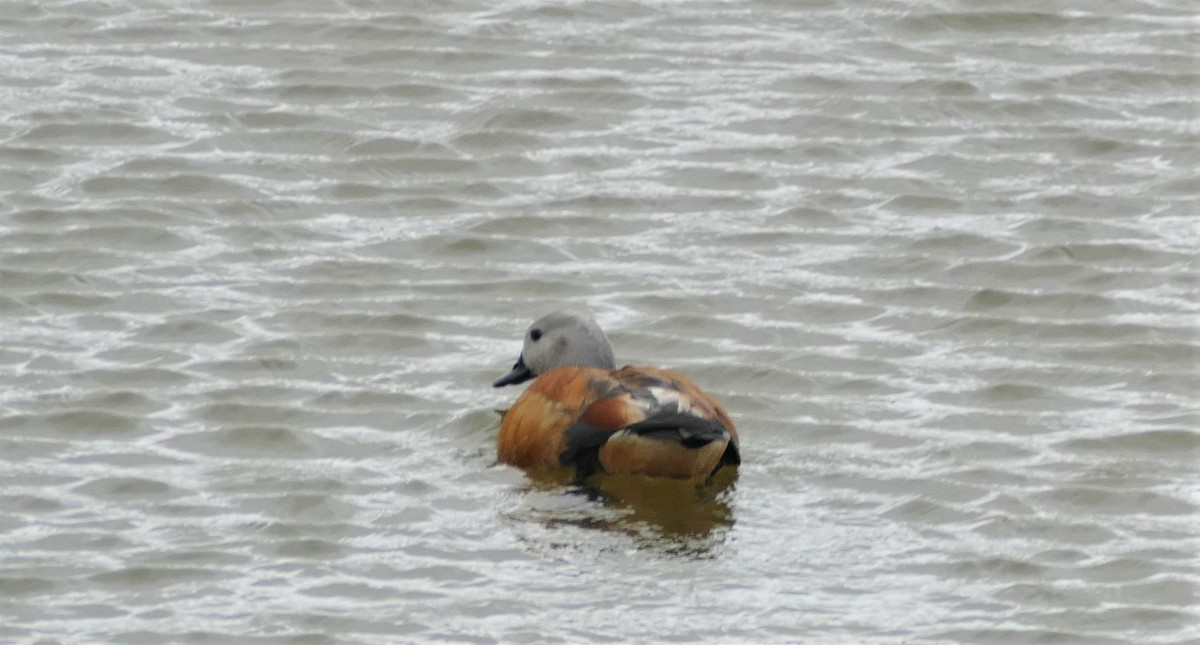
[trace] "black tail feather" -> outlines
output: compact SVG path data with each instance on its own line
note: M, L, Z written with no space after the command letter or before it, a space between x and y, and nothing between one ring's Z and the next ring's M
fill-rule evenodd
M717 421L685 413L661 414L627 426L622 430L649 438L661 440L675 441L690 449L700 448L712 442L729 438L728 430Z

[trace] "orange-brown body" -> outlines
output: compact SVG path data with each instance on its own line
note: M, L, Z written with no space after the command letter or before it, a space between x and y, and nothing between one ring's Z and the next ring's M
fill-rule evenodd
M688 479L707 477L724 464L739 464L737 429L722 407L685 376L669 370L630 366L615 370L576 366L554 368L539 376L504 415L498 439L499 461L525 468L553 468L571 464L584 474L594 470ZM675 420L700 427L705 440L663 440L664 432L632 431L650 426L669 426Z

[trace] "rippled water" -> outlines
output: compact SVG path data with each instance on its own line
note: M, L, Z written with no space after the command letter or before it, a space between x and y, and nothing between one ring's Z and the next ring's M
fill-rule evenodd
M664 641L1172 643L1197 638L1200 340L1196 19L1189 2L633 2L30 2L6 3L0 24L0 642L115 642ZM612 481L598 494L494 464L495 413L518 394L488 385L511 364L528 320L563 303L589 305L610 332L620 360L680 367L724 401L740 424L745 463L732 487L703 490Z

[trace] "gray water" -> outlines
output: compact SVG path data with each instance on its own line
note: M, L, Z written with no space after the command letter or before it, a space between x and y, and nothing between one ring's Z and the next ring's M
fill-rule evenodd
M1197 15L1188 1L926 2L905 1L591 2L75 2L16 0L0 9L0 641L361 643L441 640L465 642L1148 643L1197 642L1200 342ZM495 464L496 416L520 391L489 386L515 359L522 331L534 316L565 304L589 306L612 337L620 361L681 368L726 404L741 429L745 465L726 489L590 491Z

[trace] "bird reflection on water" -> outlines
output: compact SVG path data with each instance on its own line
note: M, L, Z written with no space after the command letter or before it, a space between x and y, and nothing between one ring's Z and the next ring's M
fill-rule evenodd
M527 502L528 519L539 521L549 529L571 527L599 531L632 539L637 549L696 559L712 558L718 555L735 523L734 500L736 490L737 470L725 467L703 482L629 475L604 474L592 476L582 483L576 480L571 468L527 472L527 483L519 489Z

